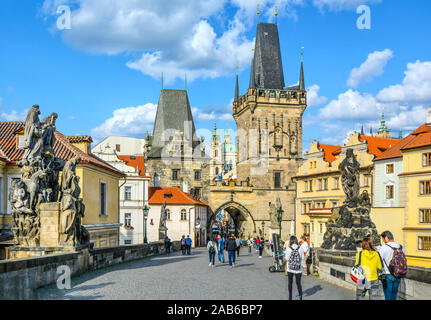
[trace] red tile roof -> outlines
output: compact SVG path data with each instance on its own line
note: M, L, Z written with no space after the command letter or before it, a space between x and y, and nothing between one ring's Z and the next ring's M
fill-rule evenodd
M376 156L377 157L387 150L393 147L401 141L402 140L396 139L391 139L385 138L375 137L360 135L360 141L362 142L367 141L368 147L368 152Z
M54 145L54 152L57 157L66 161L69 160L75 156L81 156L81 163L86 163L91 164L121 176L125 176L126 175L93 154L87 154L72 144L67 137L66 137L57 131L55 133L56 141ZM24 151L22 148L17 148L16 133L22 131L24 128L24 122L0 122L0 159L3 154L7 162L14 163L22 159Z
M145 161L144 156L121 155L120 155L117 155L117 158L125 162L126 165L135 168L138 172L140 177L145 177Z
M418 140L415 139L419 137L420 137L421 134L431 132L431 126L427 125L428 124L424 124L418 128L410 134L400 141L400 142L390 149L386 151L374 160L375 161L389 159L402 157L402 151L405 147L407 149L409 148L415 144L419 144L422 142ZM413 140L417 140L416 141L413 145Z
M323 149L324 153L324 160L331 163L336 159L336 156L335 155L340 153L341 151L341 146L332 145L320 144L319 142L318 147L319 149Z
M189 194L185 193L177 187L149 187L149 203L154 205L158 204L162 205L165 201L167 205L171 204L172 205L196 205L207 206L207 204L197 200L193 199Z
M431 146L431 132L424 132L426 133L421 133L416 136L408 143L400 150L405 150L415 148L429 146Z

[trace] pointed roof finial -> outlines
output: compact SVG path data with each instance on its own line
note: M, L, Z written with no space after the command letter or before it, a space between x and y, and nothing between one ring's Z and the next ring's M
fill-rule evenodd
M254 89L256 86L255 82L255 78L254 61L254 57L253 55L251 66L250 79L249 88L250 88ZM252 48L252 52L254 52L254 48Z
M277 18L278 14L277 10L278 6L276 4L275 6L275 24L277 24Z
M163 71L161 74L161 90L163 90Z
M362 124L361 131L361 135L364 136L365 135L364 132L364 127Z
M371 126L370 129L370 136L373 136L373 131Z

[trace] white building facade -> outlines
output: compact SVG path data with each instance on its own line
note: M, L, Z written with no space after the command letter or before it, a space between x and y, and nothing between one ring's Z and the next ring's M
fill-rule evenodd
M144 243L145 233L144 210L145 204L148 208L148 185L151 177L145 176L144 155L118 155L108 142L104 148L94 148L93 153L127 175L125 179L120 180L119 200L120 208L120 224L121 222L119 244L123 245ZM117 139L114 142L118 142L122 145L127 145L127 143L121 143L121 140ZM128 137L125 141L128 142Z

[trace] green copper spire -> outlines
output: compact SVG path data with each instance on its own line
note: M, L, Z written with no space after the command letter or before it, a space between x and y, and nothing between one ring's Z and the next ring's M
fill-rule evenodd
M380 122L380 127L378 132L380 133L383 132L388 132L388 130L386 126L384 117L384 113L382 113L382 118Z

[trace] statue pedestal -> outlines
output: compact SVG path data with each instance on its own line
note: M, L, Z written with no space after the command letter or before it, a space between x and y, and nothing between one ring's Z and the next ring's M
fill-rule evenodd
M159 241L162 240L164 240L167 235L167 229L168 231L167 227L160 227L159 230Z
M13 259L35 257L51 254L56 254L76 251L82 249L82 246L77 248L60 243L60 235L61 229L60 214L61 204L57 201L52 203L42 203L39 208L40 218L39 246L25 246L19 245L10 248L10 258Z
M60 211L61 205L58 201L54 203L44 203L40 204L40 247L58 247L60 238Z
M269 230L269 235L265 235L267 236L264 238L271 239L272 239L272 235L275 234L279 235L280 233L280 228L278 227L270 227Z

